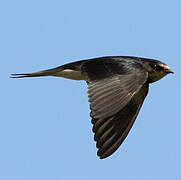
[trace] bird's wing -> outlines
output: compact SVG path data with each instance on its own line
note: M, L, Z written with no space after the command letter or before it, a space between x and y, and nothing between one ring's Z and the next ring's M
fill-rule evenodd
M93 132L95 133L94 138L97 143L98 153L97 153L100 158L105 158L109 156L116 151L123 141L127 135L134 122L148 91L148 83L146 83L148 76L147 72L144 69L133 66L125 71L125 66L123 71L119 72L110 66L100 67L105 70L100 69L102 73L99 79L96 79L94 75L92 77L92 72L90 73L88 65L86 68L87 76L91 79L88 85L88 93L90 105L93 128ZM111 71L111 76L108 75Z

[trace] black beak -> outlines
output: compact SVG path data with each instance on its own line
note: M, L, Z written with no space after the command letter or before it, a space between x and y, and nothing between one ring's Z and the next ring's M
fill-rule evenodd
M173 75L174 72L169 69L165 70L165 71L167 74L172 73Z

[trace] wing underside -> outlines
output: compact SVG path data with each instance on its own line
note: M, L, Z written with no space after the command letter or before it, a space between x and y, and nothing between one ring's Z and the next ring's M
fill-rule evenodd
M99 64L96 69L98 74L96 77L91 68L89 71L89 66L85 67L87 75L90 80L88 84L88 94L90 105L93 128L93 132L95 133L94 137L98 149L98 153L97 153L100 158L105 158L109 156L116 151L123 141L127 135L135 120L148 91L148 86L147 79L148 75L146 71L140 68L134 66L128 69L122 66L125 69L121 73L114 69L115 63L113 68L108 63L108 65L104 63L103 65Z

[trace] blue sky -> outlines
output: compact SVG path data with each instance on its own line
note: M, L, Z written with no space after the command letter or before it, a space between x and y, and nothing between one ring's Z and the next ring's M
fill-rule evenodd
M180 71L181 63L180 57L181 37L181 1L158 0L146 1L141 0L133 1L114 0L110 1L56 0L49 1L37 0L25 1L19 0L13 1L7 0L0 2L0 40L1 93L0 138L0 179L5 180L62 180L68 180L72 179L81 180L97 179L152 180L161 180L180 179L181 145L180 141L181 133L180 103L181 97L181 75ZM159 59L168 64L175 73L150 86L150 91L131 131L119 150L107 159L101 160L96 156L96 149L93 137L87 93L86 83L81 81L73 81L61 78L46 77L48 78L12 79L8 78L11 73L32 72L54 67L77 60L106 55L132 55Z

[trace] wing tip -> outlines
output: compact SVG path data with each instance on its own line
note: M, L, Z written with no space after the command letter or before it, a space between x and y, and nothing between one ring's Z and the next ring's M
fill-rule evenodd
M114 151L109 153L101 151L101 150L100 148L97 152L97 156L101 159L104 159L112 155Z

